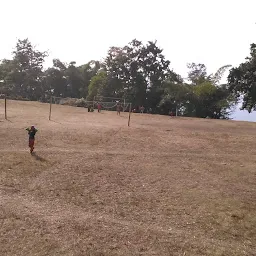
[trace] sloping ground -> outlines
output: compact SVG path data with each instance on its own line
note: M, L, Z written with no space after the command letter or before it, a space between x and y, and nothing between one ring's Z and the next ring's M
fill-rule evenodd
M182 118L173 118L162 116L132 114L131 127L127 128L127 112L118 117L115 112L89 113L84 109L57 105L53 105L53 121L48 121L49 105L32 102L8 101L8 121L3 121L3 101L0 102L0 255L6 256L21 255L159 255L256 255L256 124L239 122ZM36 154L32 157L28 152L25 127L32 124L40 128L36 140Z

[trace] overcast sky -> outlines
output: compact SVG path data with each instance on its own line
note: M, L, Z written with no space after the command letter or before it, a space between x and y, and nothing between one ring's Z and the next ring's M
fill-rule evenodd
M164 54L171 62L171 67L185 78L187 73L186 64L190 62L203 63L207 66L209 73L214 72L220 67L227 64L238 66L249 54L250 43L256 43L256 0L116 0L11 0L0 0L0 22L1 26L0 59L9 57L18 39L27 38L41 50L49 50L50 55L47 64L51 65L51 59L58 58L65 62L76 61L78 65L85 63L92 59L99 60L106 56L107 51L110 46L122 46L135 38L142 41L157 40L160 47L164 49ZM248 115L244 113L239 113L235 115L237 119L256 120L256 114Z

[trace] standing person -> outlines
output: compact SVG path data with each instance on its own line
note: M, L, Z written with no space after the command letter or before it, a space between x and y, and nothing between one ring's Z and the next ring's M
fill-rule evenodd
M34 148L35 136L38 130L35 128L36 127L32 125L30 128L26 128L27 133L28 131L29 139L29 144L30 152L32 155Z
M117 104L117 115L120 115L121 110L121 106L119 102Z
M144 113L145 108L143 107L145 106L141 106L140 109L140 113Z
M101 104L99 103L97 104L98 112L99 114L101 111Z

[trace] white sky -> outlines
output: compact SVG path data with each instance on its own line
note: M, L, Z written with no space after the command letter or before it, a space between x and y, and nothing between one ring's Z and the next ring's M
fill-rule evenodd
M160 47L164 49L164 54L171 62L171 67L178 73L186 77L186 64L189 62L204 63L208 68L209 73L214 72L222 65L230 64L235 66L243 62L245 57L249 55L249 48L251 43L256 43L256 0L141 0L39 0L0 0L0 22L1 26L0 59L9 58L18 38L22 39L27 38L41 50L49 50L50 56L47 63L51 65L51 58L58 58L65 62L76 61L79 65L87 62L92 59L99 60L106 56L107 51L110 46L123 46L135 38L142 41L157 40Z

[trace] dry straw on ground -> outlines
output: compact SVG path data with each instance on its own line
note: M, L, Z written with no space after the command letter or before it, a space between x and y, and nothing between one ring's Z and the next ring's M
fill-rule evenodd
M256 249L256 124L252 123L199 119L133 114L131 128L127 128L127 112L118 117L115 112L89 113L85 109L65 106L53 105L52 121L47 121L49 104L12 101L8 102L8 121L3 121L3 101L0 101L0 256L25 255L78 255L202 255L255 255ZM36 140L36 154L32 157L28 152L25 127L32 124L40 128Z

